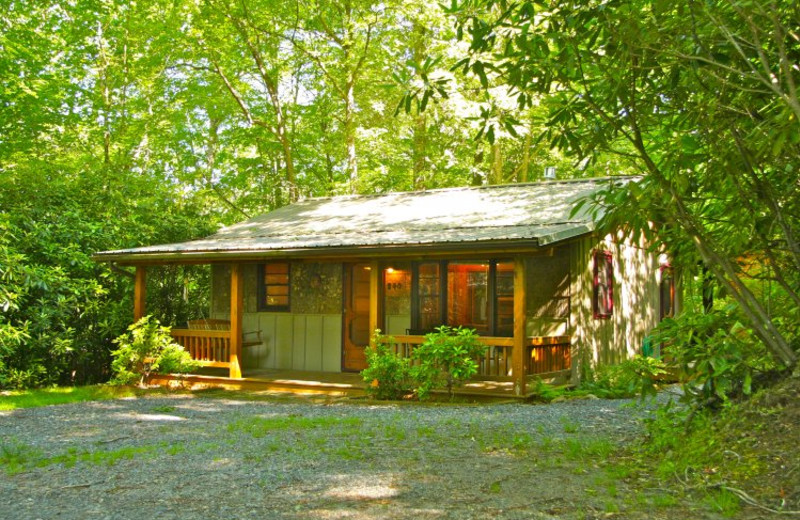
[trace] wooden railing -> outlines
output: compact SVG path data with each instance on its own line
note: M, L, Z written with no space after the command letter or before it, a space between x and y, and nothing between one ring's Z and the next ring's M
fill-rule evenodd
M526 358L526 375L533 375L567 370L571 368L569 336L561 336L551 337L530 337L526 339L525 344L528 354ZM497 377L506 378L512 376L512 362L513 338L505 337L488 337L484 336L479 338L487 347L484 356L480 359L477 377ZM395 335L391 344L396 354L406 358L410 357L415 347L425 342L425 336L417 335Z
M525 358L526 360L526 375L535 375L563 371L571 369L571 346L569 342L569 337L537 337L530 338L527 346L528 354Z
M231 334L229 330L206 330L172 329L171 334L175 341L184 347L194 360L200 362L201 366L229 368L230 364L230 356Z
M199 361L202 366L228 368L230 364L230 353L231 335L229 330L208 330L172 329L172 337L187 350L195 361ZM555 337L528 337L525 343L528 353L525 357L525 374L532 375L563 371L571 369L571 350L568 336L557 336ZM491 377L506 378L512 376L512 362L513 338L503 337L484 337L479 338L487 347L484 356L480 359L477 377ZM392 335L394 352L402 357L410 357L414 348L425 341L425 336L417 335Z

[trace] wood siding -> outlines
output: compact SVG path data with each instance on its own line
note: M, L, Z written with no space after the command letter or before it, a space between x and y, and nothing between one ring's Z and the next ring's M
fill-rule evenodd
M571 310L569 332L572 339L573 381L577 382L588 369L594 370L601 365L616 364L640 352L643 339L658 324L658 293L659 255L646 251L644 243L634 243L627 237L619 234L602 237L585 237L571 243L570 264L570 280ZM593 312L593 253L596 249L612 252L614 274L613 293L614 308L612 316L606 319L596 318Z

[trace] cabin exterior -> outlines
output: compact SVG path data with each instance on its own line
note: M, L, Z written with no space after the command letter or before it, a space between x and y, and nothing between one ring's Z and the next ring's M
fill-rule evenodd
M209 237L196 241L98 253L96 259L136 267L134 319L145 315L145 285L147 266L174 263L208 264L212 265L212 298L206 321L192 321L187 329L172 329L175 338L206 366L227 369L229 378L247 377L248 371L285 370L297 374L357 372L365 367L365 351L376 328L395 338L395 351L406 356L435 327L444 324L475 328L488 346L478 378L510 383L516 395L524 395L532 378L577 382L583 365L618 363L640 350L644 339L662 317L676 312L675 280L665 258L621 233L599 236L588 211L570 215L576 202L613 182L636 182L636 177L607 178L371 195L308 199L226 228Z

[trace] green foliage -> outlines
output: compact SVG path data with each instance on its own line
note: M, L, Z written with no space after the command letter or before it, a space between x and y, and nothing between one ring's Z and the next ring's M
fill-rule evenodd
M381 336L380 330L376 330L373 339L374 348L367 348L366 355L368 367L361 372L362 377L366 385L367 393L375 399L401 399L412 392L414 385L410 370L410 360L397 355L392 348L393 338Z
M39 449L17 442L0 443L0 467L4 467L8 474L12 474L53 465L61 465L65 467L72 467L79 463L112 466L123 460L128 460L140 457L147 458L166 453L167 455L174 456L187 450L184 445L162 443L136 446L126 446L118 449L93 451L71 447L64 453L48 456Z
M171 209L168 196L152 194L150 181L141 178L117 185L118 180L107 179L106 172L85 170L80 178L41 166L36 172L20 166L19 170L0 176L0 318L0 387L13 388L83 384L106 381L109 377L111 340L123 332L129 323L132 305L133 279L93 261L91 255L98 250L139 245L144 241L171 241L192 236L209 229L207 224L190 210ZM169 323L182 321L206 306L209 285L207 270L179 267L160 273L154 269L148 281L148 309ZM110 192L106 183L116 185Z
M486 87L487 80L508 87L520 107L536 105L544 108L542 138L583 164L604 168L600 161L606 153L644 176L642 181L609 190L588 206L601 218L601 229L627 229L665 243L676 265L690 269L701 259L718 284L739 304L742 318L778 362L790 367L797 363L797 317L800 306L800 195L796 174L800 152L800 99L795 85L800 81L795 55L786 49L795 49L796 8L788 3L776 3L767 9L760 3L743 0L678 3L661 0L576 3L556 0L542 10L539 3L466 0L450 5L459 36L467 39L471 49L456 67ZM783 306L773 306L748 282L752 278L772 286ZM491 113L484 112L484 129L496 126Z
M616 398L639 396L643 398L656 395L657 389L656 385L658 378L666 373L664 362L658 359L637 355L616 365L603 365L598 368L592 379L582 384L581 388L591 392L599 397Z
M655 342L661 342L669 362L683 375L685 395L700 405L725 402L730 398L750 394L754 379L776 368L773 358L768 354L762 343L758 342L749 328L740 321L736 304L731 304L707 313L701 313L688 309L679 316L663 320L654 332L653 338Z
M796 446L796 392L799 385L797 378L787 377L747 398L716 409L696 409L671 403L656 410L646 422L647 435L632 453L640 465L659 485L670 482L683 491L698 495L709 508L726 516L732 516L740 506L739 490L746 490L763 504L770 504L778 510L788 506L782 491L786 460L793 460Z
M731 518L735 516L741 509L739 496L726 489L716 489L710 491L707 496L705 502L710 508L719 512L725 517Z
M644 399L649 396L654 396L658 390L658 382L667 372L667 365L663 360L637 355L616 365L601 365L595 371L584 365L582 378L579 386L575 388L550 386L538 379L529 387L534 399L546 402L550 402L558 398L581 398L591 396L609 399L618 399L638 396Z
M414 349L410 358L403 358L395 354L394 349L390 347L394 341L392 337L382 336L377 329L373 338L374 348L367 352L368 368L361 372L369 394L379 399L399 399L413 391L420 400L428 399L432 390L440 388L446 388L451 399L453 398L453 388L477 373L478 367L477 359L483 356L486 347L480 340L474 330L460 327L455 328L443 326L426 335L425 342Z
M0 387L22 388L60 383L64 372L75 366L76 357L82 354L82 342L94 332L90 323L97 318L98 299L106 292L97 281L75 277L56 260L48 265L36 261L33 249L38 243L38 237L32 232L14 224L10 215L0 212L0 336ZM50 241L49 248L55 249L60 246ZM73 262L80 262L80 258L73 258Z
M15 473L21 470L35 460L43 456L40 450L19 442L15 439L5 439L0 445L0 466L5 466L8 473Z
M151 373L189 373L195 371L199 366L183 348L172 340L169 327L161 326L159 322L150 316L145 316L136 323L131 325L126 333L114 340L119 348L111 353L114 359L111 365L114 375L112 382L118 384L144 383Z
M544 402L550 402L555 399L564 395L567 393L567 389L560 387L556 387L552 385L544 383L538 376L529 386L528 389L531 394L536 400Z
M89 401L112 399L139 395L142 391L137 389L123 388L106 385L89 385L81 387L61 387L7 392L0 396L0 410L12 410L22 408L28 408Z
M426 399L432 389L445 387L452 399L453 394L453 387L468 379L477 373L478 367L476 360L481 358L485 352L485 345L479 341L479 337L473 329L458 327L440 326L436 331L425 336L426 340L413 351L412 358L416 363L412 367L411 372L416 384L416 392L420 399Z
M614 445L607 439L577 438L569 438L564 441L565 456L573 460L589 460L596 458L601 460L606 459L615 449Z

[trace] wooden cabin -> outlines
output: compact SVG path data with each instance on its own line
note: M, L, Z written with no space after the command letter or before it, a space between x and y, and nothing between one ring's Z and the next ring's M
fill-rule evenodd
M201 240L97 253L96 259L136 268L134 319L145 316L145 279L148 266L187 263L212 265L212 298L206 321L193 320L186 329L173 329L173 334L203 365L228 369L227 376L234 379L264 370L291 371L295 378L308 374L357 372L365 367L365 351L376 328L395 338L397 352L407 356L426 333L443 324L475 328L489 348L480 363L480 380L507 382L516 395L524 395L532 378L578 381L581 364L616 363L640 351L645 336L676 306L673 276L663 257L621 234L598 235L588 210L570 215L577 201L612 183L636 182L636 177L616 177L307 199L223 229Z

